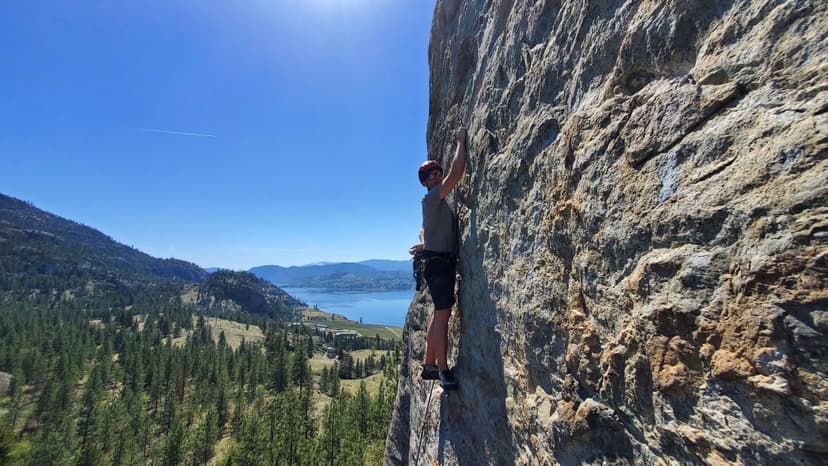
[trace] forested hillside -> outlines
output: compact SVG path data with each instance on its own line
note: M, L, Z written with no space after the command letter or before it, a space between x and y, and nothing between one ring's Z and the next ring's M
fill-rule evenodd
M226 270L219 270L211 274L207 278L199 287L197 300L200 307L207 311L238 310L282 320L294 320L297 308L307 306L284 291L268 282L259 278L248 272L237 272Z
M26 202L0 194L0 291L41 289L61 287L69 288L84 287L92 280L108 287L126 286L160 280L168 280L186 282L201 282L208 274L197 265L176 259L157 259L135 249L119 243L97 230L43 211Z
M399 351L397 341L349 335L347 340L322 327L292 323L303 304L276 287L246 272L218 271L205 280L206 272L194 265L172 259L159 260L115 242L102 233L39 210L24 202L0 195L0 464L27 465L142 465L375 464L380 462L396 386Z
M307 358L322 349L326 337L310 327L294 326L268 318L243 313L249 325L261 328L265 339L230 346L224 333L213 335L207 317L193 318L195 307L182 304L174 288L126 297L110 292L75 300L54 299L47 296L0 304L0 370L12 374L0 405L0 463L32 465L55 464L205 464L212 459L227 464L352 464L379 461L390 416L396 380L396 353L368 362L348 358L346 350L355 347L394 348L396 343L379 339L361 339L339 348L341 365L314 373ZM383 375L377 391L370 395L363 382L352 395L342 390L339 379L364 377L375 373Z

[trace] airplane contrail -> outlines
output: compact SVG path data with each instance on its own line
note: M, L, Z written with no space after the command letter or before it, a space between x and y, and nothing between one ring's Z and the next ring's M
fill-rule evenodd
M150 128L129 128L137 131L158 133L189 136L199 137L216 138L216 136L211 134L200 133L179 131L160 129Z

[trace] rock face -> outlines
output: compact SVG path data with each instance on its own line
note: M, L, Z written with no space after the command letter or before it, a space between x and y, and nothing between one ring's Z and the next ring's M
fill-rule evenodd
M468 169L455 197L461 228L460 303L452 319L449 352L462 386L450 395L419 378L430 299L417 294L407 317L398 399L386 449L386 464L826 464L828 447L828 113L828 3L819 1L756 1L438 0L433 18L430 54L429 157L450 162L453 130L462 120L470 128Z

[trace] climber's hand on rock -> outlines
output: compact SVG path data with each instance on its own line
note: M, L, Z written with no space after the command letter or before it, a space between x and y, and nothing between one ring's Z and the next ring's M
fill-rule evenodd
M462 125L455 130L455 138L458 144L466 143L465 142L467 134L467 128L463 125Z

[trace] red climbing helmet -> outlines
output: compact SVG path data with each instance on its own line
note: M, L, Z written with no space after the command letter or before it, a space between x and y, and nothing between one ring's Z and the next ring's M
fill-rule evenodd
M420 165L418 172L419 179L421 183L425 181L428 177L430 173L435 170L440 170L442 173L442 169L439 164L436 160L429 160Z

